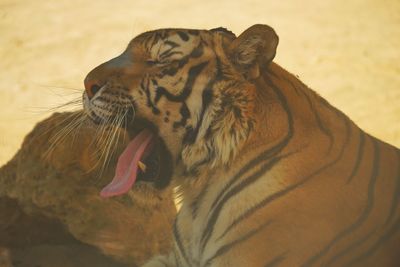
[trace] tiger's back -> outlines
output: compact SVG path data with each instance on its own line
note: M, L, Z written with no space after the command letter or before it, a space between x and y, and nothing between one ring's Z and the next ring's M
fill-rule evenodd
M248 144L248 151L240 154L230 169L214 173L203 173L213 181L196 189L190 187L199 194L183 196L186 201L177 219L177 228L182 236L180 256L186 259L202 251L197 261L193 261L189 266L372 266L398 266L400 262L400 237L399 233L400 221L400 153L398 149L366 134L344 115L309 89L296 78L273 63L269 70L263 74L264 78L259 87L276 90L276 97L282 100L281 107L273 107L268 111L276 114L275 121L270 119L269 127L275 123L286 126L272 127L279 133L254 132L255 136L279 136L275 143L262 144L257 140ZM226 181L217 177L229 177Z

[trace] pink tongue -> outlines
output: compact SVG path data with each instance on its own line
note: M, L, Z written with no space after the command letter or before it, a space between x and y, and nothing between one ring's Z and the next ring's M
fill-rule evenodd
M137 177L138 171L138 163L143 157L146 151L150 150L154 143L154 136L148 129L144 129L129 143L127 147L119 157L114 178L113 178L112 182L102 189L100 196L105 198L108 197L120 195L128 192L131 188L135 182Z

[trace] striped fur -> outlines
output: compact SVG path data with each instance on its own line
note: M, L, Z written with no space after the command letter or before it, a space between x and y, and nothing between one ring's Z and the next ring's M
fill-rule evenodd
M86 111L94 119L105 119L116 110L127 108L126 103L134 107L136 116L147 120L156 126L159 137L164 140L174 159L173 181L179 186L183 201L173 229L174 249L169 255L156 257L144 267L179 266L207 267L250 266L328 266L377 266L388 267L400 265L400 150L362 131L347 117L310 89L294 76L272 62L278 41L276 34L270 27L256 24L237 37L223 28L207 31L176 29L158 30L142 34L134 39L122 55L94 69L86 80L96 81L102 85L100 92L91 99L84 95ZM125 97L123 101L95 101L117 93Z

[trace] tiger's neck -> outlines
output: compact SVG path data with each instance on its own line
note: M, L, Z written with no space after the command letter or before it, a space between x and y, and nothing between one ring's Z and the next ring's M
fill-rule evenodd
M199 193L204 191L208 184L215 183L219 180L224 184L224 179L230 179L237 173L236 166L240 166L251 159L248 169L258 165L258 161L272 160L301 151L311 144L314 138L327 139L326 146L320 147L320 156L338 153L339 147L335 144L342 142L348 130L355 125L342 113L328 103L294 76L276 64L272 63L268 70L261 74L254 82L257 89L255 99L254 109L252 113L254 120L254 127L248 137L241 146L235 157L228 163L211 168L206 165L199 169L195 178L183 179L182 187L184 199L195 203ZM333 132L337 135L334 141ZM253 157L259 153L260 157ZM245 166L244 171L248 171Z

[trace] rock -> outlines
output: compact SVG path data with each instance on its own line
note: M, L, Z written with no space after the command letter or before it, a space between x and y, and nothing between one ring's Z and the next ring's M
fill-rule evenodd
M1 247L0 248L0 267L12 267L12 265L9 250Z
M43 248L59 249L58 264L51 260L47 263L42 261L40 266L100 266L93 262L75 262L71 265L65 265L66 261L61 255L74 255L86 250L88 257L98 258L102 254L109 256L114 261L132 266L141 264L153 255L168 251L171 245L171 230L176 211L171 188L158 190L145 183L137 184L127 195L106 199L99 197L99 191L112 179L117 157L128 142L128 134L122 129L106 129L102 134L98 134L95 127L83 120L80 124L81 112L73 113L55 113L49 118L37 124L33 131L26 136L21 148L13 159L0 169L0 214L4 214L0 220L0 245L9 248L14 266L23 266L24 255L29 255L29 261L34 261L35 255L43 258ZM115 150L108 163L104 167L100 164L106 136L113 133L120 134L119 141L111 145Z

